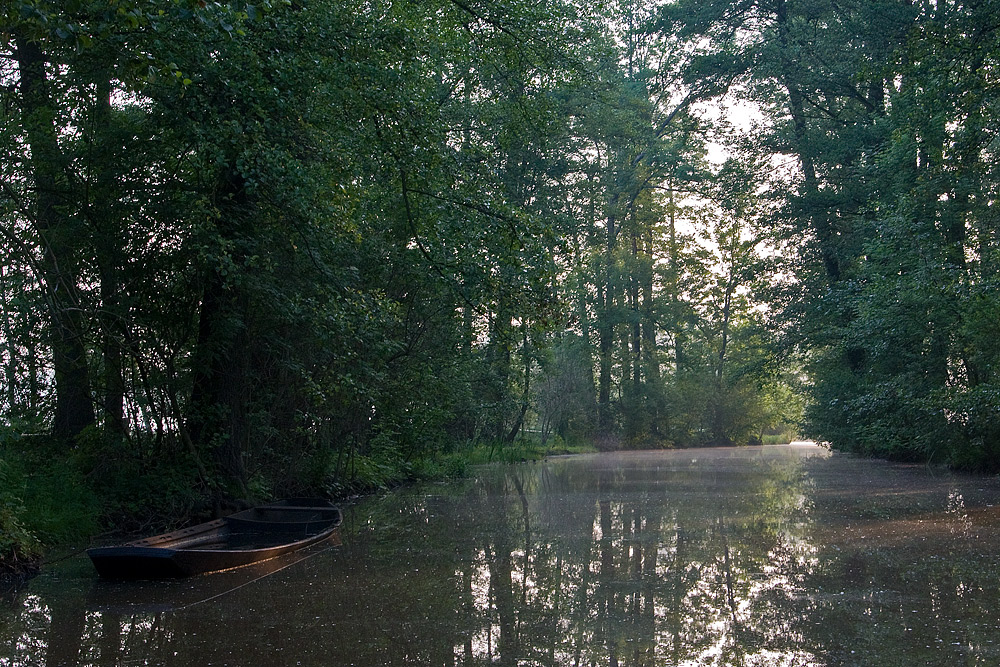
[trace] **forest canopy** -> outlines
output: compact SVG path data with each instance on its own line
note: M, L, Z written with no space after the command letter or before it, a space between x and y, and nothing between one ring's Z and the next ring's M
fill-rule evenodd
M479 444L496 451L528 438L548 447L588 441L603 449L760 443L769 434L807 435L847 451L989 471L1000 469L1000 382L997 191L1000 10L997 0L675 0L671 2L268 0L11 0L0 12L0 253L0 550L30 543L25 507L67 502L91 518L193 512L201 503L302 493L339 493L386 482Z

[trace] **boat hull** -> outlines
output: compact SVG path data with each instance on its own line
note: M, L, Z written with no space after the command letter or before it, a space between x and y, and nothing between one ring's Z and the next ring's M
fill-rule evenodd
M332 535L342 521L339 509L327 503L293 504L289 501L278 503L241 512L230 517L169 533L117 546L90 548L88 554L100 576L112 579L152 579L175 578L234 568L274 558L326 539Z

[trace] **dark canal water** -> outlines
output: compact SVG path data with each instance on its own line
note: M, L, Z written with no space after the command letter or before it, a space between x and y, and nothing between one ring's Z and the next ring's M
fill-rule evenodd
M749 665L1000 665L1000 484L995 479L953 476L919 467L860 460L806 445L566 457L535 464L483 468L473 479L390 494L348 508L339 538L262 566L171 582L128 584L99 582L86 558L75 558L53 567L0 605L0 666L45 665Z

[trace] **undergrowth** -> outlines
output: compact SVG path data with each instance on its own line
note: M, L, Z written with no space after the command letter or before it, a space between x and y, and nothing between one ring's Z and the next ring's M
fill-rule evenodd
M32 443L32 448L14 447L9 442L0 444L0 571L18 573L33 569L41 555L51 546L85 540L96 531L99 525L99 502L89 485L72 461L48 455L44 443Z
M460 478L466 476L470 466L492 463L512 463L542 460L545 456L597 452L593 444L585 443L568 445L557 437L549 440L544 446L535 440L525 439L512 443L486 442L456 447L453 451L434 453L411 459L404 459L393 449L382 449L367 455L354 454L339 468L331 466L328 470L325 492L332 497L364 494L389 489L416 482Z

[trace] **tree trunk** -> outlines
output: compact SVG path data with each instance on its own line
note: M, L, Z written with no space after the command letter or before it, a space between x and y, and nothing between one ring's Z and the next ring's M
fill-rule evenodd
M12 317L9 306L8 295L14 292L7 287L7 267L0 264L0 315L2 315L2 329L4 338L7 343L7 362L5 371L6 379L5 386L6 390L7 414L14 414L18 412L18 365L15 350Z
M15 37L15 57L18 64L22 119L30 148L30 164L35 190L33 223L42 247L42 279L45 288L50 317L50 342L52 349L56 397L53 433L62 439L71 439L95 422L84 336L84 321L79 291L74 242L78 235L61 211L69 185L66 170L66 159L58 145L53 109L45 67L45 57L38 45L19 35Z
M210 444L214 460L225 481L233 486L232 491L242 496L246 495L247 472L243 458L249 444L248 406L250 393L250 338L248 334L249 298L244 287L234 282L229 282L213 267L207 277L201 305L195 369L191 400L192 412L189 431L196 446ZM221 198L230 210L225 213L218 232L225 238L235 235L236 221L225 216L238 216L247 203L242 178L232 171L226 176Z
M613 210L608 215L606 223L606 236L604 252L604 272L602 284L598 291L602 293L601 308L598 319L599 349L598 427L602 434L606 434L612 427L610 404L614 326L612 320L612 314L614 307L614 249L617 235L615 214ZM611 209L616 205L618 197L612 198Z
M819 191L819 181L812 153L808 147L806 117L804 106L804 98L798 86L791 68L788 9L785 0L777 0L776 11L779 44L781 52L782 83L786 90L789 100L789 110L792 120L795 147L803 174L803 194L806 199L815 198ZM832 214L825 206L820 211L815 210L816 202L812 203L814 209L809 214L809 218L820 247L820 253L830 283L838 282L841 277L841 268L837 250L835 246L835 232L831 219Z
M646 264L644 268L642 287L642 334L644 365L648 383L658 383L660 379L660 371L659 364L656 354L656 319L654 307L654 247L652 226L648 226L645 230L645 246L644 251Z
M670 181L669 186L668 219L668 238L669 236L667 286L674 337L674 355L675 379L680 377L684 363L684 351L685 343L684 324L680 317L679 281L681 268L676 227L676 214L677 210L673 185Z
M93 199L89 203L89 217L95 231L100 284L101 307L99 317L102 338L101 345L103 359L104 425L110 431L123 436L126 432L124 404L125 400L125 385L123 375L123 326L120 299L121 239L125 230L121 229L115 212L114 179L109 166L113 157L108 132L112 121L110 72L105 69L98 72L95 82L96 88L91 147L96 152L91 161Z
M639 236L636 226L638 222L633 218L633 227L630 236L633 265L630 277L629 296L632 321L631 325L632 375L633 390L636 398L641 395L642 385L642 346L640 299L640 279L641 271L640 267Z
M505 437L505 442L509 443L513 443L522 428L527 411L530 406L530 390L531 384L530 380L532 360L529 351L529 338L528 333L529 327L527 319L523 319L521 327L522 331L523 382L522 389L521 405L517 416L513 425Z
M511 339L512 319L508 313L502 296L497 309L497 314L491 319L490 336L486 351L486 364L489 374L487 381L487 401L493 404L494 410L491 423L487 425L487 432L495 442L503 442L508 432L506 418L506 411L509 395L509 386L511 370Z

